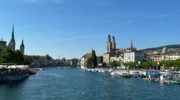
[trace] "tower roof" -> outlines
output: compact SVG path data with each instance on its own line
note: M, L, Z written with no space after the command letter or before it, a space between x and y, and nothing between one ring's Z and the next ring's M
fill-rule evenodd
M15 43L14 32L14 25L13 23L12 30L12 34L10 42L11 44L11 42Z
M107 42L111 42L111 37L112 36L108 35L108 39Z
M24 47L24 42L22 38L21 47Z
M112 36L112 42L115 42L115 38L116 37Z

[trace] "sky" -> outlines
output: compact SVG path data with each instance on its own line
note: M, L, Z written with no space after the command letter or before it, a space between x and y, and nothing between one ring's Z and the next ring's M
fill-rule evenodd
M133 39L134 45L137 49L141 49L160 46L164 45L175 44L180 44L180 0L0 0L0 38L8 42L10 41L12 29L12 24L14 24L15 32L16 47L18 50L22 39L24 39L25 49L25 54L30 55L44 55L48 54L55 58L79 58L86 53L90 52L93 48L98 56L106 52L106 43L108 34L115 36L117 48L126 48L130 47L130 41Z

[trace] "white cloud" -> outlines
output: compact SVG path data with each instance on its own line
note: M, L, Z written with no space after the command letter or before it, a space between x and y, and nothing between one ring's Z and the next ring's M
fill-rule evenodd
M59 3L63 0L20 0L21 2L28 3L39 3L50 2Z

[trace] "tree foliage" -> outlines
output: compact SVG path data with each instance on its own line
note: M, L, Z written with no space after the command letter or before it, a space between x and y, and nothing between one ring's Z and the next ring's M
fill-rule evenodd
M24 59L24 65L30 65L32 61L32 57L30 56L26 56L25 54Z
M116 70L117 66L121 65L117 62L117 61L113 61L109 63L110 66L115 68Z
M152 62L144 61L145 62L141 62L140 66L147 68L148 68L153 66L153 63Z
M88 58L87 60L87 64L86 62L87 66L86 64L87 68L93 68L92 64L93 66L92 62L92 58Z
M103 58L104 57L100 56L96 59L98 59L98 63L103 63Z
M126 67L135 67L137 63L138 62L127 62L122 64Z
M5 48L4 49L0 56L0 62L3 63L10 63L19 65L22 64L30 64L30 57L25 56L18 50L15 51L7 47Z
M52 60L52 59L51 55L50 57L48 53L45 57L47 60Z
M97 66L97 57L95 51L96 50L92 50L92 58L91 56L92 60L92 66L95 67Z
M91 55L92 56L88 58L86 64L87 67L89 68L93 68L97 67L97 58L96 54L94 50L92 50Z

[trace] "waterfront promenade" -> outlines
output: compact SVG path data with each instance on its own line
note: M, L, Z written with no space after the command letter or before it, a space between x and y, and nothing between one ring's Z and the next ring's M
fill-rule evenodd
M114 77L107 73L101 73L85 71L75 68L65 67L67 68L55 68L47 70L42 70L37 72L37 74L28 78L28 79L16 84L4 84L0 85L0 100L178 100L180 90L180 86L178 85L173 85L163 84L156 82L149 81L140 79L128 79L124 78Z

